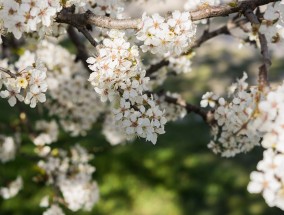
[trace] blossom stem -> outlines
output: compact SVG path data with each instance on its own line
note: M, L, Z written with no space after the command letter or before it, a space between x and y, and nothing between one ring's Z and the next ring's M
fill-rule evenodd
M0 70L5 73L9 75L10 75L11 78L16 78L18 77L9 70L1 67L0 66Z
M258 32L259 42L260 42L260 46L262 57L263 64L259 67L259 87L261 91L264 87L269 85L268 80L268 72L271 65L271 62L268 48L267 41L265 35ZM257 17L253 12L251 9L247 9L244 14L251 23L253 28L255 27L257 31L261 23L260 22Z

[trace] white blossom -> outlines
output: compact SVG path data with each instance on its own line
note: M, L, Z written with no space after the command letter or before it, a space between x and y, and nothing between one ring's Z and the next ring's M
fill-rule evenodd
M17 195L22 188L23 186L23 181L21 176L18 176L15 180L9 183L7 187L0 187L0 196L2 196L2 198L7 199L13 198L13 197Z
M52 206L46 210L43 214L44 215L65 215L61 208L56 204L52 204L54 205L50 205Z
M216 101L219 99L217 95L216 95L212 92L208 92L202 96L202 101L201 99L200 106L203 107L207 107L208 105L212 108L214 108L216 104Z
M58 154L53 154L51 153L46 156L45 160L41 160L38 164L38 167L42 169L45 173L48 179L47 183L52 185L58 188L62 194L63 198L66 203L68 208L73 211L77 211L81 209L88 211L90 211L99 198L99 192L97 184L95 181L92 181L92 175L95 170L95 168L89 164L93 157L92 155L87 152L85 148L84 148L79 145L74 146L76 147L71 147L70 152L65 151L61 149L58 149Z
M13 137L5 136L0 135L0 161L3 163L13 160L15 157L17 149L17 146L15 141Z
M279 2L274 3L276 4L269 4L264 14L264 19L261 24L259 31L265 35L270 45L273 44L283 46L284 42L284 19L283 15L284 11L284 5Z
M34 144L40 146L42 146L46 144L50 144L56 141L57 141L58 137L59 129L57 124L55 120L49 122L42 120L36 122L36 126L35 126L37 131L41 131L41 133L37 136L34 139Z

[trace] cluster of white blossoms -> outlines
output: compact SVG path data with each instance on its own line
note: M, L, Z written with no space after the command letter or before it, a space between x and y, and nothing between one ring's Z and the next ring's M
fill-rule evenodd
M182 104L183 102L184 106L186 103L183 99L182 101L181 95L177 93L175 93L165 92L167 93L163 95L159 95L155 94L154 97L160 107L160 108L165 110L165 116L168 122L169 121L176 121L176 120L184 118L186 116L187 112L186 108L180 105L178 105L174 103L171 103L166 99L169 98L172 100L174 99L178 101L177 103Z
M268 5L266 10L263 16L264 18L260 27L259 31L265 35L267 39L270 44L284 45L284 3L276 2L277 3L270 4Z
M124 33L116 30L111 30L109 33L109 38L104 39L103 44L97 47L99 52L97 57L92 57L87 60L89 67L93 72L90 76L89 80L94 87L95 91L100 95L101 101L105 102L108 100L113 103L114 109L115 119L124 129L129 139L131 139L136 135L150 141L155 144L157 140L157 136L164 133L164 127L166 120L164 116L164 112L159 109L152 97L144 93L147 89L147 83L149 82L149 78L145 77L146 71L142 69L139 57L138 46L131 46L130 43L125 41L124 37Z
M284 143L283 145L284 135L283 129L284 121L284 83L275 90L269 90L265 88L260 91L256 88L252 87L249 88L245 81L247 77L246 75L231 87L232 93L230 102L225 101L223 98L219 98L212 93L206 93L201 103L203 107L209 106L215 107L218 99L218 105L214 112L215 125L212 128L213 139L208 146L216 153L220 153L222 156L229 157L241 152L247 152L255 146L260 145L265 149L263 158L257 165L257 171L253 171L250 176L251 181L248 185L248 191L252 193L262 193L267 204L271 207L276 206L284 211L284 184Z
M70 133L72 136L85 135L87 131L91 129L93 125L97 120L101 113L105 111L105 105L101 103L100 99L97 95L93 93L92 87L87 83L87 77L80 75L78 75L69 79L63 80L59 83L58 88L53 90L50 92L51 98L47 105L49 109L49 114L53 116L58 116L60 120L61 125L65 131Z
M184 56L174 57L170 57L169 60L169 64L168 69L172 71L176 74L179 74L191 72L191 65L192 63L190 59L190 56L188 56L182 55Z
M43 157L47 155L51 152L51 147L49 146L50 144L55 142L58 140L59 130L58 126L55 120L53 120L49 122L44 120L39 120L41 121L37 121L35 125L35 130L37 134L33 139L33 142L35 145L36 146L35 151L36 152L38 156Z
M22 34L26 32L28 33L32 32L39 31L43 28L50 27L52 24L57 12L61 10L60 0L46 0L42 1L28 0L24 0L20 1L16 0L0 0L1 9L0 10L0 19L3 20L4 26L7 30L7 32L12 32L16 39L21 38Z
M124 128L127 135L127 139L132 139L136 135L146 139L146 141L150 141L154 144L156 144L157 138L159 134L165 134L164 126L167 122L164 111L161 111L160 108L153 99L144 94L143 96L138 96L135 100L134 106L132 107L133 101L128 101L123 98L121 98L119 107L114 110L115 118L118 122Z
M70 54L70 52L59 45L43 40L38 46L35 56L31 56L31 60L36 57L41 58L43 63L48 69L50 71L46 80L49 88L49 99L44 105L48 109L49 115L58 117L60 123L64 130L74 136L82 134L84 135L87 131L91 129L93 124L96 122L101 113L105 111L105 104L101 103L99 97L94 93L90 84L86 81L88 77L88 72L84 67L81 62L75 62L75 55ZM47 53L54 53L51 55L47 55Z
M17 195L22 188L23 186L23 181L21 176L18 176L15 180L9 183L8 186L4 187L0 187L0 196L5 199L9 199Z
M284 210L284 192L283 194L284 185L283 187L284 176L283 172L284 168L284 154L280 153L276 150L271 148L264 151L264 155L263 159L257 165L257 171L253 171L250 176L250 182L248 185L248 191L251 193L262 193L263 196L267 204L271 207L275 206L280 208L280 209Z
M111 113L106 114L104 122L102 132L106 139L110 144L114 146L116 145L125 143L134 139L130 139L125 133L124 129L118 124L117 124L114 113L110 112Z
M183 118L186 116L187 112L186 108L180 105L168 102L167 99L169 96L171 99L176 99L181 105L181 103L185 104L185 101L182 100L181 95L180 95L176 93L165 92L167 93L162 95L154 94L154 97L155 101L160 108L164 110L164 116L168 122L171 121L175 121ZM134 136L130 137L125 133L124 128L120 125L116 123L115 115L112 113L108 113L105 118L105 119L102 132L105 137L110 144L113 145L123 144L127 142L131 142L133 141L135 137Z
M216 122L212 127L212 132L213 140L208 145L209 148L213 150L214 153L219 153L225 157L232 157L239 153L251 151L250 150L258 145L261 139L261 133L256 130L253 124L257 110L259 100L261 95L258 89L253 87L249 88L246 82L247 76L245 72L243 78L238 80L235 84L232 85L228 101L223 98L219 98L217 107L214 112L214 119ZM202 106L210 105L211 107L215 107L215 100L218 98L213 94L207 93L201 102Z
M283 194L284 186L283 184L284 180L284 132L283 128L284 122L284 83L275 90L269 92L266 96L264 100L259 103L259 113L257 118L254 123L254 127L264 135L260 145L265 148L263 160L260 161L257 166L257 171L251 172L251 181L248 186L248 190L252 193L261 193L265 199L266 203L270 206L276 206L283 210L284 210L284 192Z
M141 46L143 52L149 51L154 54L164 54L168 52L174 55L178 55L185 51L187 47L191 44L196 33L196 25L192 23L189 12L174 11L169 18L166 19L158 14L154 14L150 17L144 13L139 28L140 29L137 34L137 39L145 43Z
M14 138L10 136L6 136L0 135L0 161L3 163L5 163L14 159L16 154L17 148L17 142Z
M47 90L46 75L47 70L45 66L38 60L31 62L24 62L25 56L26 55L22 56L16 64L20 66L17 68L11 67L5 72L6 69L0 71L0 89L2 88L2 82L6 89L0 92L0 97L8 99L8 102L12 107L16 105L17 101L23 102L23 101L27 104L32 108L36 107L37 103L44 103L46 100L46 96L45 94Z
M95 168L89 164L93 157L82 146L76 145L77 146L71 147L70 152L60 149L54 149L48 154L44 160L39 161L38 166L46 179L48 184L53 186L61 192L62 196L54 196L51 202L58 203L63 202L58 199L63 200L68 208L73 211L77 211L81 209L88 211L90 211L99 198L99 192L98 187L96 182L92 180L92 175L95 170ZM48 207L49 203L42 205Z
M44 120L41 120L36 122L35 129L38 131L40 131L40 134L35 137L33 141L36 144L34 145L42 146L40 145L50 144L57 141L59 132L58 130L58 126L55 120L53 120L49 122Z

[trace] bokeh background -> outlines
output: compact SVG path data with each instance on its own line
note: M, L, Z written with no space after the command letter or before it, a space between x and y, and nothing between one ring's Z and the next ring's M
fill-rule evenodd
M210 137L209 127L197 116L191 114L182 120L167 124L166 129L166 134L160 136L156 145L138 139L132 143L113 147L108 144L104 138L99 124L95 125L92 131L86 137L71 138L67 135L62 133L59 142L54 145L65 149L72 144L79 143L93 151L95 158L92 163L97 168L94 177L98 183L100 190L100 200L91 212L72 212L65 210L66 214L83 215L93 214L98 215L219 215L279 215L284 213L276 208L269 208L265 203L261 195L249 194L246 189L251 171L255 170L257 162L262 158L262 151L260 147L253 149L250 153L239 155L234 158L227 159L214 154L206 147ZM206 43L196 51L191 72L180 76L172 76L166 81L164 89L174 92L180 92L187 101L194 104L198 104L203 93L211 90L221 95L226 95L226 89L235 79L242 76L243 71L248 72L251 84L255 84L260 56L258 50L251 46L245 46L239 49L239 41L223 35ZM42 197L50 192L49 189L32 181L33 177L38 174L34 158L33 145L27 137L23 136L23 142L18 156L15 161L0 165L0 186L20 175L24 178L24 189L15 197L9 200L0 199L0 215L39 215L45 210L38 206ZM10 126L0 126L0 133L8 134L14 131L7 129L18 123L20 111L18 108L10 108L5 100L0 99L0 124L9 124ZM283 78L283 69L284 65L282 56L275 55L270 74L271 83L280 83ZM132 15L135 8L140 12L146 9L144 5L137 7L132 5L129 10ZM37 114L29 109L28 115L31 121L38 118ZM181 7L183 1L175 1L175 8ZM66 41L62 43L72 51L72 46ZM148 7L150 12L153 12L153 7ZM216 23L220 23L221 20L216 19ZM168 6L174 5L172 1ZM163 12L168 9L162 8Z

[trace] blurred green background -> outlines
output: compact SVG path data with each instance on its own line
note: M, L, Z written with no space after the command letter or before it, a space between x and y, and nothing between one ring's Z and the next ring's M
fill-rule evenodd
M261 195L249 194L246 189L251 171L255 170L257 162L262 158L262 149L256 148L248 154L239 155L234 158L228 159L215 155L206 147L210 139L208 126L197 116L191 114L179 122L169 123L166 127L166 134L160 136L156 145L138 139L133 143L111 147L102 136L100 125L95 125L93 130L85 137L71 138L64 134L55 146L65 148L73 144L78 143L96 151L95 158L92 163L97 168L93 178L98 182L100 190L100 200L91 212L72 212L65 210L66 214L85 215L89 214L102 215L238 215L273 215L284 214L280 209L267 207ZM207 90L212 90L223 95L228 85L236 78L241 76L245 69L253 78L257 73L257 68L259 64L257 52L251 46L241 51L236 47L227 47L225 52L222 47L227 46L233 46L231 41L216 43L216 41L207 44L205 48L199 50L196 55L192 72L178 77L170 77L164 88L174 92L180 92L191 103L198 104L200 96ZM31 180L37 174L34 160L19 154L16 160L0 166L0 186L20 175L24 178L24 189L15 197L9 200L0 199L0 215L40 215L45 210L38 206L41 198L51 191L41 184L37 184ZM8 134L13 132L3 125L17 123L19 112L18 108L9 108L7 101L0 99L0 133ZM283 66L282 60L276 59L271 70L271 78L276 81L281 79L280 71ZM33 156L33 145L24 135L20 153ZM37 117L37 113L29 110L28 116L32 119ZM251 78L250 83L256 83L255 79Z

